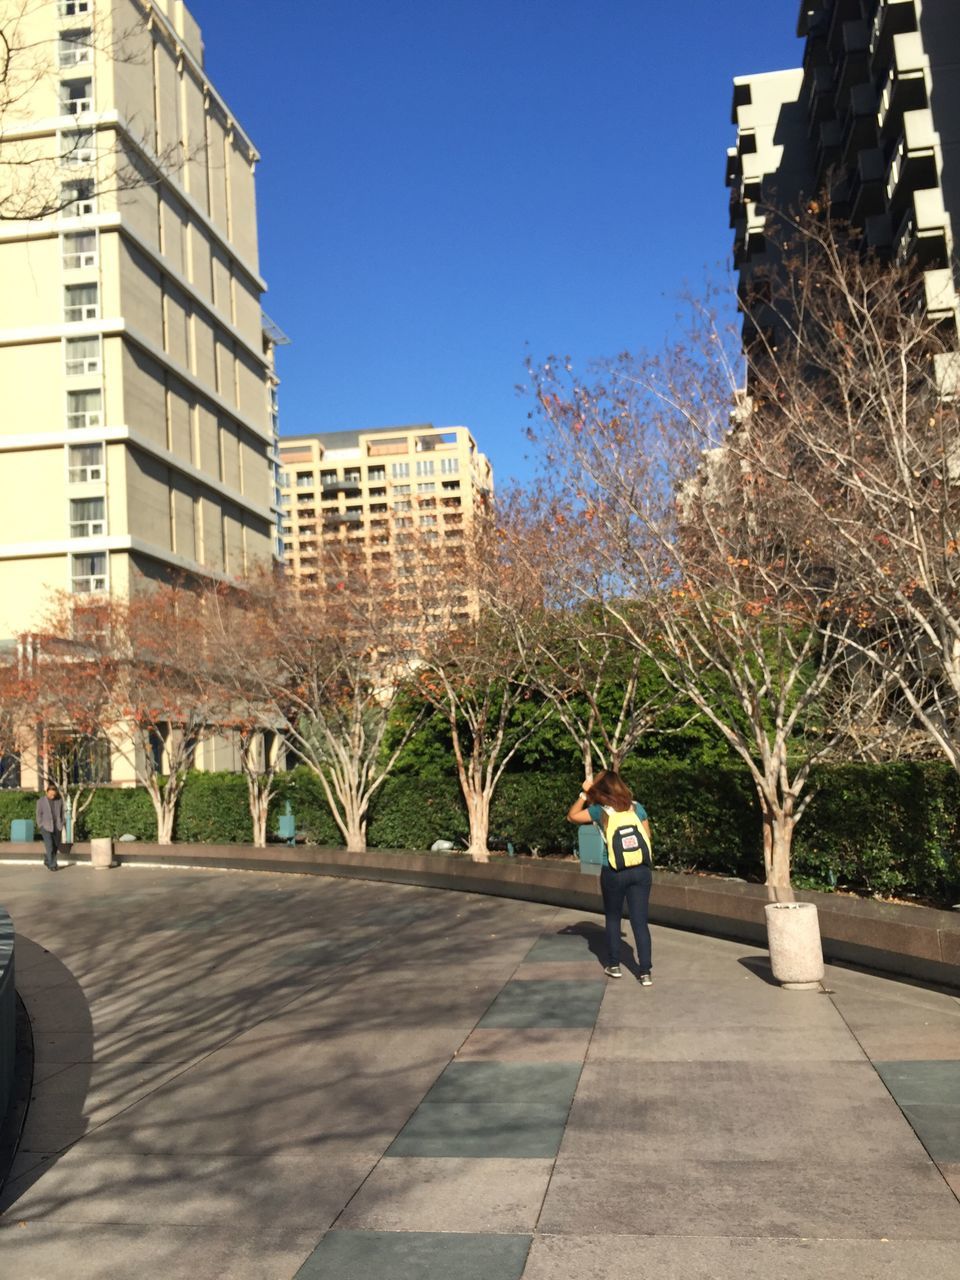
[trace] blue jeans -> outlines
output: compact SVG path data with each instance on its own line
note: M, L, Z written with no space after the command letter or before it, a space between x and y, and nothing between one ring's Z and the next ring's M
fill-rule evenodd
M625 900L627 907L636 945L637 959L641 973L651 972L651 938L648 923L649 898L652 884L652 869L648 866L629 867L620 872L605 864L601 869L600 879L605 915L607 940L610 964L619 964L621 947L621 924Z
M40 832L44 847L44 861L47 866L56 866L57 859L57 855L60 849L60 837L61 833L58 831L51 831L41 828Z

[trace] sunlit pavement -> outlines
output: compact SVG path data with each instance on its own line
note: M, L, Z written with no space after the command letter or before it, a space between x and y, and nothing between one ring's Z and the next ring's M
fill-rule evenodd
M956 1276L960 1221L960 1001L950 995L841 968L828 968L827 993L783 992L770 980L762 950L665 929L654 929L654 988L642 989L630 969L619 983L603 978L601 920L587 913L436 890L300 876L73 866L52 877L40 867L2 866L0 898L17 925L17 979L36 1038L34 1090L23 1138L1 1205L0 1272L20 1280L122 1280L134 1276L229 1280L590 1280L703 1279Z

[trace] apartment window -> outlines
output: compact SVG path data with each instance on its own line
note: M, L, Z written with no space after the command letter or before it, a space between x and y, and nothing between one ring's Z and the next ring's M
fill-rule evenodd
M460 484L459 479L455 481L442 481L442 488L444 492L458 492L460 489Z
M427 482L417 484L417 492L420 494L434 493L436 488L435 482Z
M374 503L370 505L370 513L376 513L385 512L389 509L386 503Z
M396 462L391 465L391 475L393 479L409 477L410 473L410 467L409 462Z
M394 495L409 495L411 492L411 485L407 484L398 484L393 486L393 491Z
M338 474L336 470L322 470L320 474L320 480L323 485L335 484L338 479Z
M386 494L386 487L371 487L369 490L369 495L371 498L384 497Z
M58 7L59 15L61 19L66 19L91 14L93 9L93 0L59 0Z
M422 498L419 504L422 509L432 508L436 507L436 498Z
M68 455L68 474L70 483L84 483L105 480L105 471L103 457L103 447L100 443L91 445L70 445Z
M433 476L435 468L435 463L433 459L421 459L416 461L416 472L417 476Z
M79 115L93 110L93 81L89 78L72 80L62 81L60 87L60 101L61 113L65 115Z
M79 322L98 318L99 313L98 286L95 282L65 286L64 293L64 319L68 322Z
M107 559L106 553L97 553L90 555L76 555L72 556L71 572L72 588L74 592L83 593L105 591L107 587L107 579L106 575Z
M101 497L95 498L70 499L70 536L74 538L101 536L106 532L105 509L105 500Z
M413 517L401 516L396 518L394 523L398 527L405 527L412 526L413 522Z
M62 261L64 269L73 270L97 266L97 241L96 232L87 232L71 233L64 235L62 241Z
M71 429L93 428L102 426L102 414L101 391L97 390L67 391L67 426Z
M88 130L72 130L60 134L60 160L62 165L68 167L80 167L92 164L95 156L94 139L93 131Z
M386 471L384 466L372 466L368 468L367 476L370 483L383 482L386 478Z
M412 507L412 502L408 499L394 502L393 507L395 511L409 511Z
M79 179L61 184L61 211L63 217L80 217L96 213L96 199L93 179Z
M65 345L65 372L67 376L73 377L99 374L101 367L101 345L99 337L86 337L82 338L67 339Z
M420 517L420 522L421 527L428 526L433 526L437 524L437 515L424 515Z
M445 458L441 459L440 467L441 473L449 475L454 474L458 474L459 470L459 459L455 457L451 458Z
M81 29L61 31L59 36L58 57L60 67L69 67L89 63L92 59L91 32L89 28L79 28Z
M311 470L307 472L298 472L296 478L297 488L313 487L314 481L314 474Z
M344 481L352 483L359 484L361 480L361 473L359 468L347 468L344 473Z

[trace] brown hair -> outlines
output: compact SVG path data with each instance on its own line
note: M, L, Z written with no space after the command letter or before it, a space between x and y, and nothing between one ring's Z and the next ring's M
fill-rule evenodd
M633 803L632 793L618 773L604 770L594 779L586 792L588 803L609 806L616 812L624 812L630 809Z

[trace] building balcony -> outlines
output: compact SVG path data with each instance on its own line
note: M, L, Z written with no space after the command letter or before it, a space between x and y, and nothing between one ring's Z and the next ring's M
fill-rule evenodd
M877 115L880 131L888 132L898 123L905 112L922 109L928 105L928 95L924 53L921 37L918 31L895 36L893 41L892 60L880 92Z
M934 187L939 185L939 165L937 155L938 136L933 124L932 114L929 109L905 112L903 119L903 130L893 151L888 170L886 185L887 197L892 201L902 192Z
M358 527L362 525L362 513L349 511L345 512L323 512L323 526L328 527Z
M923 276L926 311L933 318L945 318L958 313L958 299L952 270L948 267L926 271Z
M334 481L325 481L322 485L322 496L326 498L337 495L341 493L353 495L361 493L361 485L359 480L350 480L345 479Z
M850 200L851 208L851 220L856 226L865 226L866 218L885 213L884 184L886 168L883 152L878 148L871 148L860 152L857 157L855 169L851 176Z
M862 20L842 23L842 52L838 66L836 80L836 90L838 100L844 97L856 85L868 81L870 77L869 38L869 31L866 23Z
M874 67L885 65L890 58L891 44L897 35L916 31L918 26L916 9L914 0L882 0L872 23L869 45L869 51Z
M811 136L822 122L834 114L835 99L833 70L828 66L816 66L805 79L804 92L810 123Z

